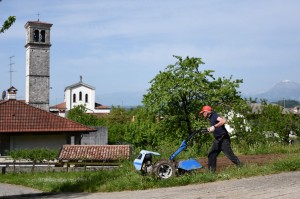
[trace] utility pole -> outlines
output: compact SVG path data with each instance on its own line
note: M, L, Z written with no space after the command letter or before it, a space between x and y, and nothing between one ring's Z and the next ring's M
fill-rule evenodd
M11 56L9 57L10 59L10 65L9 63L10 67L10 71L9 69L10 75L10 88L12 85L12 74L14 71L12 69L12 65L15 63L12 63L12 58L15 56Z

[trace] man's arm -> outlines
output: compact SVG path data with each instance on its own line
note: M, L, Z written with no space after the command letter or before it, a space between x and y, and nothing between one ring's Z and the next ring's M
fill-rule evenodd
M217 119L218 123L213 126L216 128L217 128L225 124L226 123L226 119L221 117L218 117Z

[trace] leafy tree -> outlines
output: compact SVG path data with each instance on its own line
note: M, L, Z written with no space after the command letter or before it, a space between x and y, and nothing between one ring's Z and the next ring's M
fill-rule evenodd
M146 95L144 95L143 102L148 111L156 115L157 119L161 119L160 123L162 132L159 132L173 139L180 138L180 140L195 129L199 128L199 125L203 125L203 121L198 120L199 115L199 111L203 105L210 105L216 109L216 110L225 114L232 108L234 104L241 100L240 94L237 89L242 80L232 80L231 76L228 80L225 77L216 79L213 75L214 70L200 70L200 65L204 64L201 58L186 57L185 59L179 56L174 56L178 61L174 64L167 66L163 72L161 71L150 81L151 85Z
M156 117L148 112L147 112L145 108L140 106L128 112L129 116L130 114L131 119L130 123L129 123L125 133L124 138L126 140L132 144L137 147L151 147L156 146L160 144L159 141L161 140L159 134L157 134L159 126L158 126L156 121Z
M86 113L87 108L83 105L80 105L76 106L70 110L69 110L67 114L67 118L79 123L82 124L90 126L97 126L99 121L96 116L89 114Z
M3 33L11 27L14 22L15 22L16 18L15 16L9 16L7 20L5 20L0 30L0 34ZM1 3L2 0L0 0Z
M0 30L0 34L3 33L11 27L14 22L15 22L16 18L15 16L9 16L7 20L5 21L4 22Z
M127 142L124 137L124 135L126 131L126 129L130 121L130 116L124 108L120 107L112 107L110 114L106 119L106 123L108 128L109 136L109 141L108 139L109 144L116 144L120 143Z
M253 134L253 132L250 132L252 125L253 124L249 121L254 121L253 119L255 115L253 115L252 110L251 104L249 103L245 100L240 100L240 101L233 105L233 109L227 113L226 118L227 116L227 123L230 127L232 131L230 131L230 136L235 139L238 144L243 144L247 146L250 144L252 144L256 143L256 140L259 139L258 136Z
M300 102L295 100L280 100L274 103L283 106L281 107L288 108L292 108L300 105Z
M262 101L261 108L261 110L258 115L258 122L256 122L256 127L262 134L268 138L268 140L277 142L278 141L286 143L290 142L289 141L289 134L292 132L298 135L299 135L299 118L294 115L293 113L289 112L283 110L283 107L276 105L272 104L268 104L266 101Z

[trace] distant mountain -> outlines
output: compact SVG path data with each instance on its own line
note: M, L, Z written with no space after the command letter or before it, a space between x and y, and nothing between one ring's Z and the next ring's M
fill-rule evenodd
M283 80L285 81L282 81L273 86L271 89L266 92L252 96L252 98L263 99L267 99L269 103L270 102L276 102L280 100L286 99L287 100L293 100L300 101L300 84L292 81L287 80Z
M285 80L280 82L275 85L269 90L266 92L254 95L251 95L252 98L263 99L267 99L269 103L270 102L276 102L282 100L293 100L300 101L300 84L298 83L287 80ZM130 107L135 106L142 105L142 103L143 95L146 94L146 91L142 92L143 91L140 91L136 92L121 92L102 94L96 99L97 102L108 106L115 106ZM248 98L251 96L244 96Z

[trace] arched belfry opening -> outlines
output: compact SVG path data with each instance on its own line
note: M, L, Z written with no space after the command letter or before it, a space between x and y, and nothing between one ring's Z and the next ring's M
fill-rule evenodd
M34 42L38 42L39 40L39 30L35 30L34 33Z
M43 42L43 44L46 40L46 31L44 30L34 30L34 32L33 36L34 42Z

